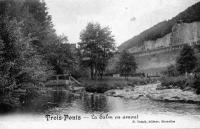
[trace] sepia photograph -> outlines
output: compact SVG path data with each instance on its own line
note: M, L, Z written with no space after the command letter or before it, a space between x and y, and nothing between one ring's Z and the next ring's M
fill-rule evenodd
M0 0L0 129L200 129L200 0Z

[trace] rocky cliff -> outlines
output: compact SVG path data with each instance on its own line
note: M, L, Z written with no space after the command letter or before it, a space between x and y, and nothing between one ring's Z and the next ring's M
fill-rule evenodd
M142 51L146 53L144 56L137 56L136 54L136 60L138 64L138 72L143 72L155 75L155 74L159 74L161 70L162 70L168 66L175 63L177 57L182 47L177 47L177 49L173 49L174 46L180 46L184 44L187 44L192 45L195 43L199 43L200 39L200 22L195 22L191 23L181 23L177 24L172 28L172 32L168 34L161 38L159 38L155 40L144 41L144 45L141 47ZM134 52L138 51L138 49L130 49L128 50L134 54ZM154 53L159 50L160 48L160 52ZM149 52L147 51L152 50ZM164 50L167 49L169 50Z
M172 31L168 34L167 34L161 38L155 39L157 40L152 40L144 41L141 46L135 45L133 45L133 47L127 50L131 53L134 53L144 51L152 50L162 48L179 45L184 44L189 44L194 43L198 41L200 41L200 22L194 22L192 23L178 23L173 26Z
M182 44L185 43L190 43L188 44L195 42L196 42L200 40L200 22L194 22L192 23L180 23L173 26L171 34L171 38L170 41L172 45Z
M176 16L169 20L166 20L155 25L139 34L140 35L135 36L132 38L123 43L118 47L119 49L119 51L126 50L127 49L136 47L137 48L142 49L142 46L144 46L145 41L149 41L149 42L154 41L155 41L159 42L159 38L161 40L164 40L164 42L162 41L162 46L164 45L168 45L169 42L165 44L165 40L169 41L170 40L168 38L172 36L167 37L166 35L171 33L175 31L179 32L177 29L177 28L181 30L183 28L191 27L194 31L195 26L199 26L196 24L190 24L191 23L200 22L200 2L197 2L197 3L188 8L184 11L180 13ZM173 42L179 43L182 41L177 41L176 38L175 39ZM186 30L184 35L186 35L187 31ZM152 44L150 43L149 47L151 47ZM190 29L186 29L189 31L190 33ZM158 48L159 46L161 44L158 44ZM148 43L147 42L147 47L148 45ZM177 35L174 33L173 33L173 34ZM166 36L166 39L164 37ZM181 36L180 34L179 37ZM189 24L187 24L188 22ZM175 37L174 35L173 37ZM154 43L153 45L155 45ZM180 26L182 27L179 27Z
M138 66L138 72L144 72L150 74L156 74L163 70L170 64L174 64L177 57L184 44L187 44L192 45L198 43L200 43L200 2L198 2L177 15L171 19L167 21L164 21L159 23L128 40L118 47L120 52L124 50L128 50L131 53L135 55ZM117 63L117 56L115 56L115 61L110 62L114 65L116 61Z
M134 54L137 62L138 66L137 72L143 72L148 74L155 75L160 74L161 70L162 71L168 66L175 63L177 57L184 44L187 44L192 45L198 43L199 45L200 41L200 22L194 22L190 23L178 23L173 26L171 32L167 34L160 38L153 40L148 40L143 42L141 46L135 45L130 49L126 49L131 53ZM112 59L110 61L109 69L114 69L118 60L119 54Z

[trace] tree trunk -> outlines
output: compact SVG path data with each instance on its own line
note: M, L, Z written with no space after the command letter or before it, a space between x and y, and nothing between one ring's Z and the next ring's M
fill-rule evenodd
M94 73L92 65L90 68L90 73L91 71L90 75L92 80L94 79Z
M96 81L97 77L97 71L95 67L94 69L94 78Z
M186 79L188 76L188 72L186 72L185 75Z
M102 80L103 74L103 70L102 70L98 73L100 73L100 77Z

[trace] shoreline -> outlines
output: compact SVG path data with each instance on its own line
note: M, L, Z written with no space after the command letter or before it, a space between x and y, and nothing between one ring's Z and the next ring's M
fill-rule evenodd
M200 104L200 95L198 95L191 91L184 91L180 89L167 89L157 90L157 86L161 85L159 84L161 83L155 83L157 84L139 85L141 86L130 87L126 87L123 89L115 89L109 90L105 92L105 95L115 97L119 97L127 99L131 99L136 100L140 98L141 97L145 97L154 101L172 102L184 103L193 104Z

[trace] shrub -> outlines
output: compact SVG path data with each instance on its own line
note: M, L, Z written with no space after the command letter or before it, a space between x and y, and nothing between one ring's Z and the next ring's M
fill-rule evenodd
M169 66L168 66L166 70L162 71L162 74L169 77L173 77L178 76L179 73L178 72L176 69L176 66L175 65L171 65Z
M199 94L200 94L200 77L196 77L198 78L195 78L192 86L195 90L196 88L196 93Z
M190 88L188 89L192 89L196 91L196 94L200 94L200 77L195 77L195 78L191 76L187 77L187 78L184 76L179 76L177 77L164 77L160 80L161 82L161 87L164 88L175 88L186 89Z
M96 93L94 92L99 93L103 93L107 91L108 90L113 89L113 87L109 86L105 83L98 83L100 84L91 85L87 85L86 83L85 87L87 92L89 92Z
M141 77L135 78L136 77L130 79L128 84L132 86L139 85L146 85L147 84L156 82L157 79L145 78L139 78Z
M159 81L161 81L161 85L166 88L177 88L184 89L186 86L187 78L186 78L182 76L177 76L179 77L164 77Z

